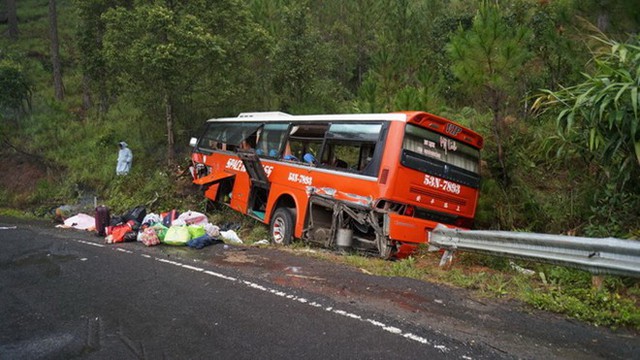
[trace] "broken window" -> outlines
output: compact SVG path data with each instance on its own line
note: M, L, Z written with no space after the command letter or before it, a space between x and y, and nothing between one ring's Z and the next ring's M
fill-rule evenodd
M289 124L266 124L262 129L256 147L256 153L261 156L274 158L279 157L285 140Z
M321 163L326 167L338 170L361 173L366 175L377 176L384 142L383 140L386 130L381 123L371 124L348 124L332 124L326 136L326 141L322 156ZM378 148L379 157L376 154L376 148Z

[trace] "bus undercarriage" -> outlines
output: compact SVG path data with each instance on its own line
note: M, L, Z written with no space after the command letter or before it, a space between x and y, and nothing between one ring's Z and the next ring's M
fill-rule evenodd
M370 208L343 201L316 195L312 195L309 200L308 218L302 236L303 240L316 243L328 248L342 250L353 249L369 253L375 253L386 260L395 254L395 248L384 233L383 226L383 214L377 212Z

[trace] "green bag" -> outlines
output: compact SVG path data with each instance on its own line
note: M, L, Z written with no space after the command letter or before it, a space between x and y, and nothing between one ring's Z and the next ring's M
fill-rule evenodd
M198 225L190 225L189 224L188 229L191 239L194 239L205 235L206 233L204 226Z
M164 239L163 243L171 245L181 246L185 245L191 239L188 228L185 226L171 226L168 230Z
M163 225L164 224L158 223L151 226L155 231L158 238L161 242L163 242L165 238L168 228Z

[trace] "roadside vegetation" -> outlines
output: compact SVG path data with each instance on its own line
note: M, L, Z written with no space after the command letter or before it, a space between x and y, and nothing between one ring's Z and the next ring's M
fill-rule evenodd
M513 0L484 2L403 0L399 1L216 0L187 2L100 0L5 0L10 6L0 7L0 191L0 215L52 217L54 209L65 204L92 204L94 197L119 213L142 203L157 210L180 209L205 210L206 203L188 180L188 140L208 118L236 115L244 111L283 111L295 114L423 110L451 118L485 136L482 167L483 180L475 228L525 231L598 237L640 239L640 131L638 87L640 83L640 10L635 1ZM518 273L507 260L463 253L451 271L437 269L438 255L423 253L397 263L317 252L321 256L386 276L405 276L469 288L484 296L521 299L534 307L558 312L599 325L640 329L640 284L634 279L607 277L602 289L593 289L588 273L544 265L518 264L535 272L529 276ZM241 236L252 241L268 237L263 226L251 220L234 218L231 211L210 213L219 222L241 221ZM117 142L125 140L134 152L133 170L127 177L115 177Z

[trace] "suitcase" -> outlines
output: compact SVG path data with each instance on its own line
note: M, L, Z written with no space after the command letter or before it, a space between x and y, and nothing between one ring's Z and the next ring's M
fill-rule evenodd
M103 205L101 205L96 208L95 213L95 225L96 231L98 236L102 236L102 237L106 236L106 228L110 223L110 217L109 208Z

